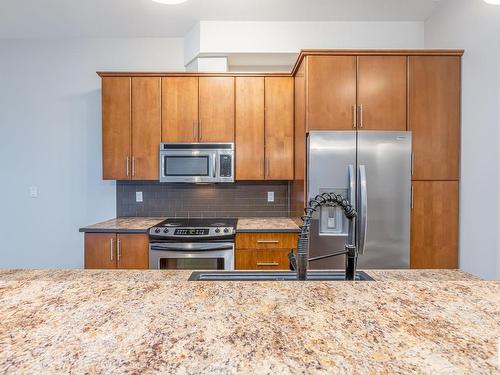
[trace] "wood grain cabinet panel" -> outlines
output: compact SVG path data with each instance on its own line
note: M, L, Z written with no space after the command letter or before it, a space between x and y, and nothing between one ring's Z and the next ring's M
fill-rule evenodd
M132 80L132 179L139 180L159 180L159 160L158 156L161 139L161 78L157 77L134 77Z
M199 142L234 142L235 113L235 102L234 77L199 77Z
M413 180L459 180L460 118L460 57L448 56L410 56L409 61L409 128L413 133L414 168L413 175Z
M162 142L198 142L198 77L162 77Z
M85 269L116 269L117 267L116 249L117 243L115 233L85 233L84 246L85 249L84 254L84 265Z
M122 180L129 179L130 173L130 164L131 160L130 149L131 113L131 79L128 77L104 77L102 80L102 147L103 169L103 179L108 180Z
M307 130L352 130L354 126L356 114L356 56L307 56L307 83L306 114Z
M294 174L294 80L290 77L265 77L265 157L266 161L265 170L265 178L268 180L293 180Z
M288 254L290 250L286 249L256 249L252 250L246 249L238 249L235 253L235 270L289 270L289 263Z
M238 249L271 249L269 248L291 249L297 247L298 233L269 233L238 233L236 236L236 240L235 247Z
M411 216L412 223L411 228L410 267L415 268L444 269L449 268L453 269L458 267L458 236L459 214L459 181L413 181L413 206Z
M147 234L117 234L117 268L122 269L149 269L149 239Z
M407 90L407 69L405 56L358 56L358 63L357 93L358 113L358 129L363 130L377 130L406 131L406 110L407 102L406 98Z
M235 168L236 172L235 177L238 180L264 180L264 83L264 77L237 77L235 82L236 92L236 113L235 136L235 145L236 153Z

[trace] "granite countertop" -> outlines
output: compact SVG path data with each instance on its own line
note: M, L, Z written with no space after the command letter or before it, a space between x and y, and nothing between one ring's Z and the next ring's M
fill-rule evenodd
M92 232L96 233L101 232L114 232L121 233L125 232L134 233L147 233L148 229L166 219L165 218L159 217L121 217L94 224L79 229L80 232Z
M158 217L123 217L109 220L80 228L80 232L117 232L146 233L149 228L166 219ZM264 232L268 231L277 232L299 232L300 230L298 226L293 219L287 218L238 218L237 232Z
M385 373L498 373L497 345L500 334L500 281L479 281L457 271L368 271L378 282L186 282L189 271L6 271L0 271L0 373L205 373L216 374L239 373L353 373L362 374Z
M239 218L237 226L237 232L299 232L300 228L293 219L289 218Z

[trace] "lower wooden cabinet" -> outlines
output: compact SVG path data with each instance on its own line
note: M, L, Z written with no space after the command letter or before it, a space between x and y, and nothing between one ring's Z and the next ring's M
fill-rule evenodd
M459 216L459 181L412 181L413 194L410 254L410 267L420 269L453 269L458 267L458 238Z
M149 240L147 234L85 233L85 242L84 269L149 269Z
M240 233L236 235L235 266L235 270L289 270L289 265L288 254L291 250L295 251L297 246L297 233Z

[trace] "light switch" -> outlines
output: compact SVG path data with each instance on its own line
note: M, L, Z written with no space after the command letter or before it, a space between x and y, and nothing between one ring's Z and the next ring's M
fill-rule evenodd
M31 198L37 198L38 196L38 190L37 186L33 186L29 187L29 194Z
M143 202L143 192L141 191L137 192L136 193L136 202Z
M267 201L270 202L274 202L275 198L274 197L274 192L268 192L267 195Z
M328 217L327 223L327 227L331 229L334 229L336 226L336 221L335 217L330 217L329 219Z

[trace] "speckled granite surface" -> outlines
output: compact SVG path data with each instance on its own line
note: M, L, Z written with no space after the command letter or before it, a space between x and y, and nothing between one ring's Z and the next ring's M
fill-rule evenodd
M500 334L500 282L469 280L435 282L436 272L412 277L424 281L389 281L395 274L388 275L388 281L368 282L253 282L187 282L188 271L89 271L0 271L0 373L171 373L240 374L321 373L377 374L384 373L444 373L497 374L497 339ZM444 280L459 273L451 271Z
M292 219L288 218L238 218L237 232L242 232L299 232L300 230L298 226Z
M120 233L118 232L146 233L149 228L159 223L166 219L159 217L123 217L121 218L117 218L94 224L81 228L80 227L80 232L108 232L110 231Z

